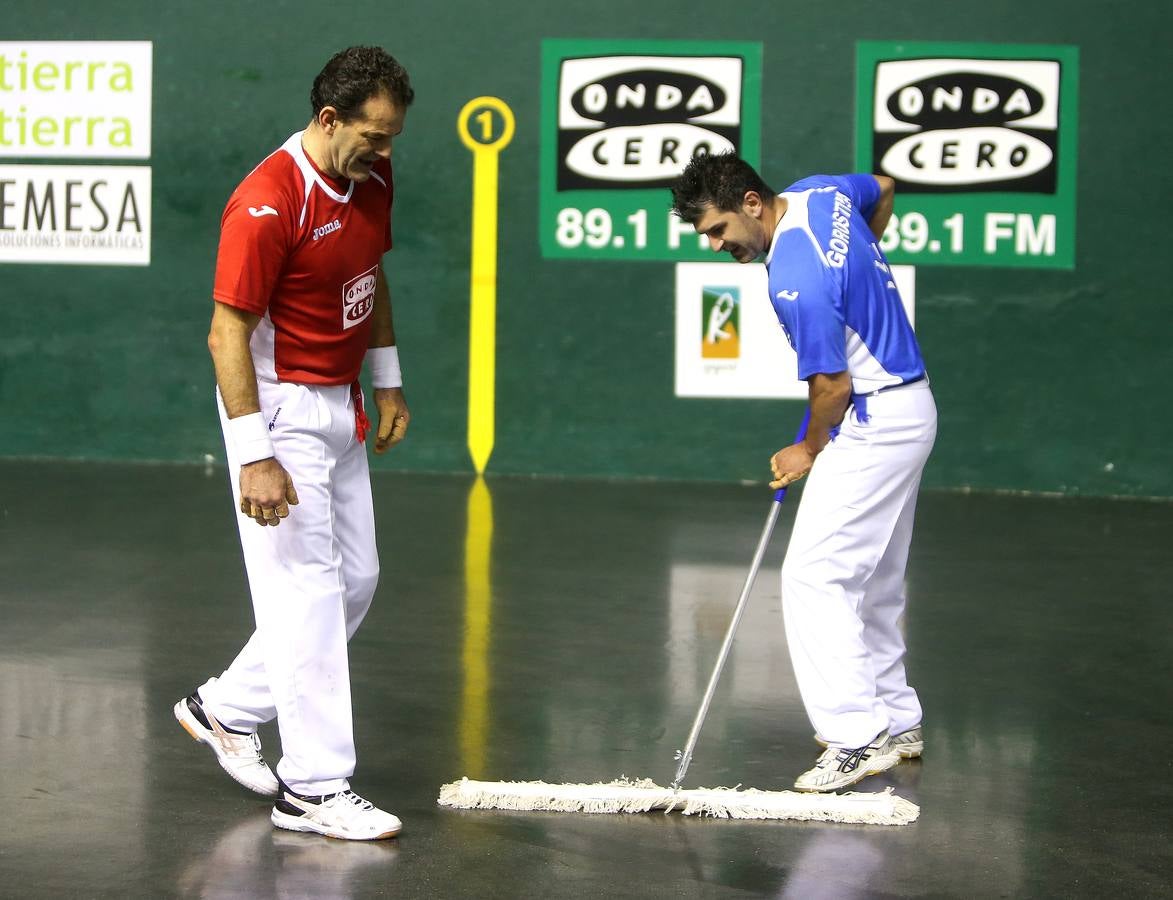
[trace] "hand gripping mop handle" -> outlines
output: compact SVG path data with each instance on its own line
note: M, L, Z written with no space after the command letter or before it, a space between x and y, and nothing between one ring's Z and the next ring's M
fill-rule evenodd
M678 791L691 762L693 752L722 672L734 638L775 525L787 488L783 487L776 491L767 520L760 538L731 622L728 628L716 663L684 749L676 752L676 758L680 762L671 786L674 791ZM811 413L808 408L796 434L795 443L801 442L805 438Z

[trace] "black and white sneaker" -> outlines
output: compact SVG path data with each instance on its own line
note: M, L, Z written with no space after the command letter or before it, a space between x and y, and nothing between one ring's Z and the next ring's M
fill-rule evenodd
M398 817L375 806L350 790L322 796L308 796L295 793L282 782L279 795L271 815L272 825L286 830L315 833L339 839L364 841L379 840L395 837L401 830L402 824Z
M251 791L266 797L276 797L279 791L277 778L262 757L259 739L255 732L238 732L223 725L204 707L197 691L188 697L177 702L173 709L176 719L193 739L208 746L213 752L222 768L237 782Z
M900 758L905 759L920 758L923 753L924 746L922 726L920 725L892 737L892 742L897 751Z
M920 758L923 753L924 746L922 726L918 725L913 728L901 733L892 736L891 740L901 759ZM828 742L816 733L814 737L815 742L824 748L828 747Z
M866 777L891 769L899 763L900 756L887 732L882 732L874 741L863 747L851 749L829 747L819 757L814 767L798 777L795 783L795 788L802 791L816 792L833 791L852 785Z

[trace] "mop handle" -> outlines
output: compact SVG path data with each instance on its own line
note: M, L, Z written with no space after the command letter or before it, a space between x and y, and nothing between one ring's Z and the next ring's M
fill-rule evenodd
M731 622L726 632L722 646L703 699L694 721L684 749L675 753L679 763L671 788L678 790L691 763L693 752L726 661L737 629L744 611L778 516L786 491L786 486L776 491L767 520L760 538ZM808 408L796 435L795 444L805 439L810 416Z

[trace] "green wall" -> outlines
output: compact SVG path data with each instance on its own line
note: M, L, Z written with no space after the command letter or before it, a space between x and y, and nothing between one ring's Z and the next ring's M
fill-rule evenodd
M980 41L1077 45L1081 56L1077 263L1075 271L919 267L917 325L941 411L940 438L925 479L928 486L1173 496L1173 429L1168 411L1168 295L1156 276L1167 227L1170 176L1158 150L1170 141L1164 17L1152 0L1133 5L1126 15L1054 0L948 5L918 0L880 8L868 2L717 5L657 0L498 6L471 1L314 4L300 0L247 6L217 2L184 6L129 0L59 5L7 0L3 40L150 40L154 43L153 260L147 269L0 264L0 454L8 456L191 461L223 457L205 343L219 215L230 191L249 169L308 119L308 87L327 56L350 43L381 43L408 66L418 93L405 134L396 144L396 248L387 261L413 424L408 441L374 466L410 470L469 471L465 439L471 156L456 135L456 115L466 101L483 93L503 97L517 114L517 135L502 155L498 315L497 441L489 472L763 481L769 455L787 441L802 410L798 402L678 399L673 394L674 289L672 264L542 261L537 220L541 41L543 37L750 40L763 43L762 172L777 186L809 172L852 169L856 40Z

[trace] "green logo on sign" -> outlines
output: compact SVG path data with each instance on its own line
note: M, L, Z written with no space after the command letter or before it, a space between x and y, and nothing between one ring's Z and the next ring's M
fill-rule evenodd
M712 287L706 286L702 289L701 358L737 359L740 355L740 308L739 287Z

